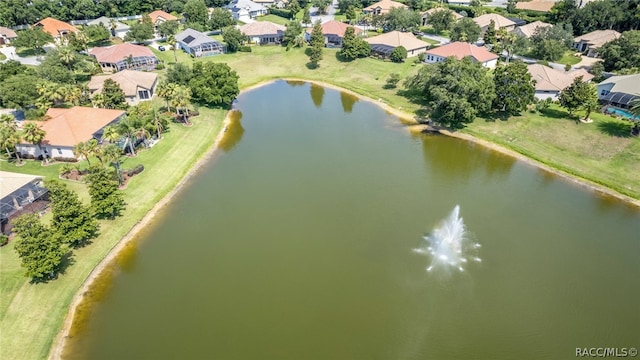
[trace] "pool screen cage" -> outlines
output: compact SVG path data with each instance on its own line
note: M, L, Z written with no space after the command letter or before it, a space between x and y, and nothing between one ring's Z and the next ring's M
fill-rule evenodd
M3 221L10 218L13 214L37 200L47 193L47 189L43 187L41 181L31 182L26 184L9 194L3 197L0 201L0 217Z
M152 56L140 56L138 57L124 58L116 63L117 71L120 71L126 69L150 70L148 71L155 70L157 64L157 58Z
M625 93L617 92L612 92L602 97L600 100L603 103L624 109L628 109L632 107L632 102L636 99L640 99L640 96Z
M372 44L371 47L372 52L386 58L390 57L391 54L395 48L391 46L387 45L379 44Z

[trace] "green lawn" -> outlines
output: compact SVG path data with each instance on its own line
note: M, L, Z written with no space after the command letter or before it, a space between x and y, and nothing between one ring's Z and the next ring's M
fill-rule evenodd
M55 337L59 331L73 297L90 272L141 218L162 198L171 191L193 165L211 145L220 130L225 111L200 108L201 115L193 120L194 126L189 128L174 124L161 141L151 149L140 152L137 157L127 159L122 166L126 168L142 162L146 170L133 178L125 191L127 206L123 216L114 221L101 221L101 235L88 246L74 252L74 264L66 269L58 279L45 284L31 284L24 276L12 243L0 249L0 335L0 359L39 359L46 358ZM57 178L59 164L43 167L37 162L30 161L27 165L19 167L2 160L0 170L37 174ZM79 192L86 202L88 198L84 185L65 181Z
M6 59L6 56L2 53L0 53L0 61L2 61Z
M569 65L574 65L580 62L581 58L578 56L574 56L575 52L575 50L569 50L565 52L565 53L562 57L558 62L562 64Z
M267 21L282 25L286 25L291 20L275 15L271 14L267 14L269 15L262 16L257 19L259 21Z
M72 298L91 271L131 228L164 196L171 191L194 163L211 145L221 126L225 111L200 108L202 116L194 119L194 126L189 128L173 125L163 140L151 149L141 152L137 157L126 160L124 167L132 167L139 163L145 164L145 171L132 180L125 192L128 205L123 217L116 220L102 222L101 236L90 245L77 251L74 256L75 262L58 279L47 284L30 284L23 276L12 243L0 250L0 359L40 359L46 357L54 338L59 331ZM630 124L604 115L592 114L594 122L590 124L578 124L567 118L566 112L553 106L543 115L527 113L506 120L486 121L480 118L461 131L512 149L570 174L610 187L635 198L640 198L640 139L628 137ZM415 72L418 67L410 60L400 65L371 58L359 59L352 62L340 62L336 57L336 49L326 49L319 68L311 70L305 65L309 61L302 48L288 51L278 46L252 46L253 52L230 54L194 59L178 50L178 62L208 61L228 63L239 75L241 88L278 78L296 78L322 81L339 86L409 113L418 110L419 106L399 95L397 89L383 89L387 76L396 72L403 78ZM0 161L0 169L57 177L57 165L42 168L36 161L22 167ZM172 51L155 53L168 63L174 62ZM83 199L87 199L83 185L74 183L74 188L84 193Z

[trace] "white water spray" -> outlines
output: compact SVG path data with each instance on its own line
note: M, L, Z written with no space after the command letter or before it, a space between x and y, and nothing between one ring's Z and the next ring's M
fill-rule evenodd
M474 242L469 239L463 220L459 214L459 207L457 204L450 215L437 227L429 234L423 237L427 244L423 247L414 250L415 252L431 256L431 263L426 270L431 271L436 268L456 268L460 271L464 271L464 266L469 260L478 262L482 261L477 255L480 244Z

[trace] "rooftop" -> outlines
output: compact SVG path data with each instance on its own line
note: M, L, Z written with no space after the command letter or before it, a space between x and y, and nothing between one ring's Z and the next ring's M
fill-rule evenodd
M589 44L589 47L594 49L599 47L609 42L619 38L621 35L620 33L614 30L597 30L592 32L585 34L575 38L573 41L577 43L582 42Z
M378 8L382 9L381 10L381 13L385 13L389 12L392 8L408 8L408 6L404 4L390 0L382 0L364 8L363 11L372 11Z
M416 38L413 34L404 32L395 31L391 31L380 35L363 39L367 42L372 45L383 45L393 47L397 47L402 46L409 51L422 48L428 48L430 44Z
M125 96L129 97L137 95L138 88L151 89L159 76L155 73L131 70L123 70L123 71L110 75L93 76L87 87L92 91L101 92L105 79L110 79L116 82L124 92Z
M3 36L10 39L18 37L15 31L11 29L5 27L1 27L0 25L0 36Z
M44 142L54 146L74 146L80 142L89 141L95 133L125 113L125 111L121 110L106 109L75 106L71 108L51 108L47 111L46 116L47 120L43 122L37 122L46 133Z
M155 57L152 51L148 48L144 46L127 43L123 43L106 47L96 47L89 50L89 54L94 55L99 63L115 63L124 59L130 56L135 57Z
M434 55L442 57L448 57L452 56L461 59L467 56L474 58L477 62L484 62L497 59L498 55L492 53L483 47L464 42L453 42L427 51L426 53L430 55Z
M527 10L543 12L549 12L556 3L555 1L543 0L534 0L532 1L524 1L516 3L516 9L523 10Z
M181 42L187 45L191 48L199 46L206 43L215 43L219 44L219 42L203 33L197 31L193 29L189 28L175 35L176 41Z
M571 85L577 76L583 76L583 81L590 81L594 76L581 69L571 72L566 72L539 64L532 64L527 66L529 72L533 80L536 80L535 89L539 91L560 91Z
M347 29L352 26L335 20L331 20L322 24L322 33L325 35L335 35L341 37L343 37ZM361 34L362 30L354 27L355 34Z
M246 24L239 27L239 29L244 35L251 36L268 35L282 33L286 30L285 26L277 24L267 21L258 21Z
M475 18L472 20L482 28L488 27L492 19L495 22L496 29L511 26L515 26L515 22L512 21L498 14L485 14Z
M631 94L636 96L640 96L640 74L633 74L631 75L613 76L605 80L598 84L599 85L607 84L612 83L614 84L610 91L611 92L615 92Z
M447 8L440 8L436 7L425 11L420 14L425 15L431 15L436 12L444 10L445 11L449 11L454 14L454 19L457 20L458 20L464 17L463 16L454 11L451 10Z
M535 22L520 26L518 28L523 34L525 36L528 38L534 35L535 31L539 28L550 27L553 25L543 22L539 21L535 21Z
M90 21L85 25L98 25L102 24L104 26L109 29L111 29L111 21L113 20L105 16L103 16L96 19ZM130 27L127 25L118 21L114 21L116 26L115 29L117 31L121 31L128 30Z
M9 172L4 171L0 171L0 199L1 199L11 194L17 190L30 183L36 180L42 179L42 177L32 175Z
M174 21L179 19L177 17L166 12L161 10L156 10L148 14L154 24L159 20L164 21Z
M79 30L72 25L62 21L49 17L41 20L33 25L41 27L43 31L47 32L55 38L60 36L63 32L76 32Z

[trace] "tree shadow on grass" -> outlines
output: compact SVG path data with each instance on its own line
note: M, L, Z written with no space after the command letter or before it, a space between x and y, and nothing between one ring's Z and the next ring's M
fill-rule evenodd
M576 122L576 118L571 116L566 112L562 110L558 109L550 108L549 109L545 109L541 111L541 114L547 117L555 119L568 120L574 122Z
M612 136L618 137L627 138L631 137L631 125L623 122L611 120L606 121L597 123L597 128L603 133Z
M32 284L36 284L47 283L51 281L56 280L60 275L64 275L66 273L66 269L73 265L75 262L72 251L68 251L62 258L61 262L58 268L57 272L56 272L50 276L38 278L32 278L30 282Z

